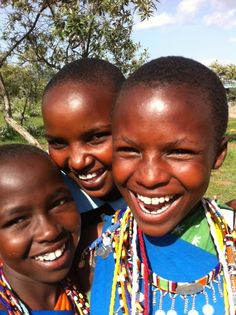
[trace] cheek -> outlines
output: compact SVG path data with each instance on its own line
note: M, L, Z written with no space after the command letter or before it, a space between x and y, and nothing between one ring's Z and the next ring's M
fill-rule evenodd
M65 228L66 230L70 232L74 235L80 236L81 228L81 218L79 213L78 210L75 210L70 212L70 210L67 210L65 214L64 212L63 215L58 218L57 219L59 224Z
M2 244L0 248L0 256L3 260L7 262L9 260L14 260L25 255L28 247L29 244L30 244L25 237L25 232L24 235L18 234L17 235L13 234L9 237L1 237L1 244Z
M183 186L189 190L199 189L204 190L207 186L209 181L211 170L210 168L205 167L201 164L191 165L193 164L189 165L188 165L180 167L178 172L178 176Z
M49 154L53 160L59 168L63 168L67 166L66 164L67 159L66 155L67 157L66 153L59 150L54 150L49 148Z
M100 148L99 149L97 153L97 155L103 164L111 168L112 162L112 147L111 142L108 142Z
M134 164L129 162L130 161L122 161L114 159L113 164L113 176L116 183L120 186L124 185L131 176L132 178L132 174L134 174Z

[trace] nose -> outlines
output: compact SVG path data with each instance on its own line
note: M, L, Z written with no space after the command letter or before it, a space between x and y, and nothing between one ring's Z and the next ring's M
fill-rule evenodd
M92 155L87 151L86 152L86 148L84 148L78 145L74 145L71 149L70 151L70 155L68 161L68 165L71 170L74 170L79 171L87 167L92 163L93 159Z
M51 215L41 214L43 215L38 215L37 220L35 220L35 224L33 225L34 235L35 240L39 242L52 242L58 239L62 233L63 229L61 225L55 218L50 216Z
M148 189L153 188L164 186L168 184L170 180L171 176L170 170L168 164L160 158L156 157L148 157L143 159L142 165L138 168L136 180L138 183Z

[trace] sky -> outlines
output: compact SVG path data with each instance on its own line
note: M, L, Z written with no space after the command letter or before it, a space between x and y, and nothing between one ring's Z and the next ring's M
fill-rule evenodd
M149 60L157 57L169 55L179 55L191 58L208 65L216 61L221 64L225 65L232 64L236 65L236 0L161 0L157 5L157 10L154 16L143 22L138 21L135 25L132 37L135 42L140 42L142 48L147 48L149 53Z

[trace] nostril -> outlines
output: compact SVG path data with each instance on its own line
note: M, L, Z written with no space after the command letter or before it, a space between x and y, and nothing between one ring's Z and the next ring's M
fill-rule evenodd
M87 154L81 154L80 152L80 154L70 157L69 162L68 160L68 165L70 169L75 171L77 172L83 170L81 169L85 169L89 166L90 166L93 161L93 157L91 155Z

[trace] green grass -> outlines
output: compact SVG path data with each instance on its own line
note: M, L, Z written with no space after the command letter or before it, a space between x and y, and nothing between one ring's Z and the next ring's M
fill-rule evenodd
M222 202L228 201L232 199L236 199L236 118L230 119L228 128L227 133L229 137L229 141L228 152L226 159L223 165L220 169L213 171L212 174L209 187L206 193L207 196L214 197L214 196Z
M46 141L44 137L44 131L42 117L39 115L32 117L25 122L24 126L29 132L32 136L36 138L42 146L44 148L48 147ZM22 137L17 133L9 128L9 126L7 129L7 125L4 119L3 114L4 113L0 112L0 144L15 143L26 143L25 139Z

